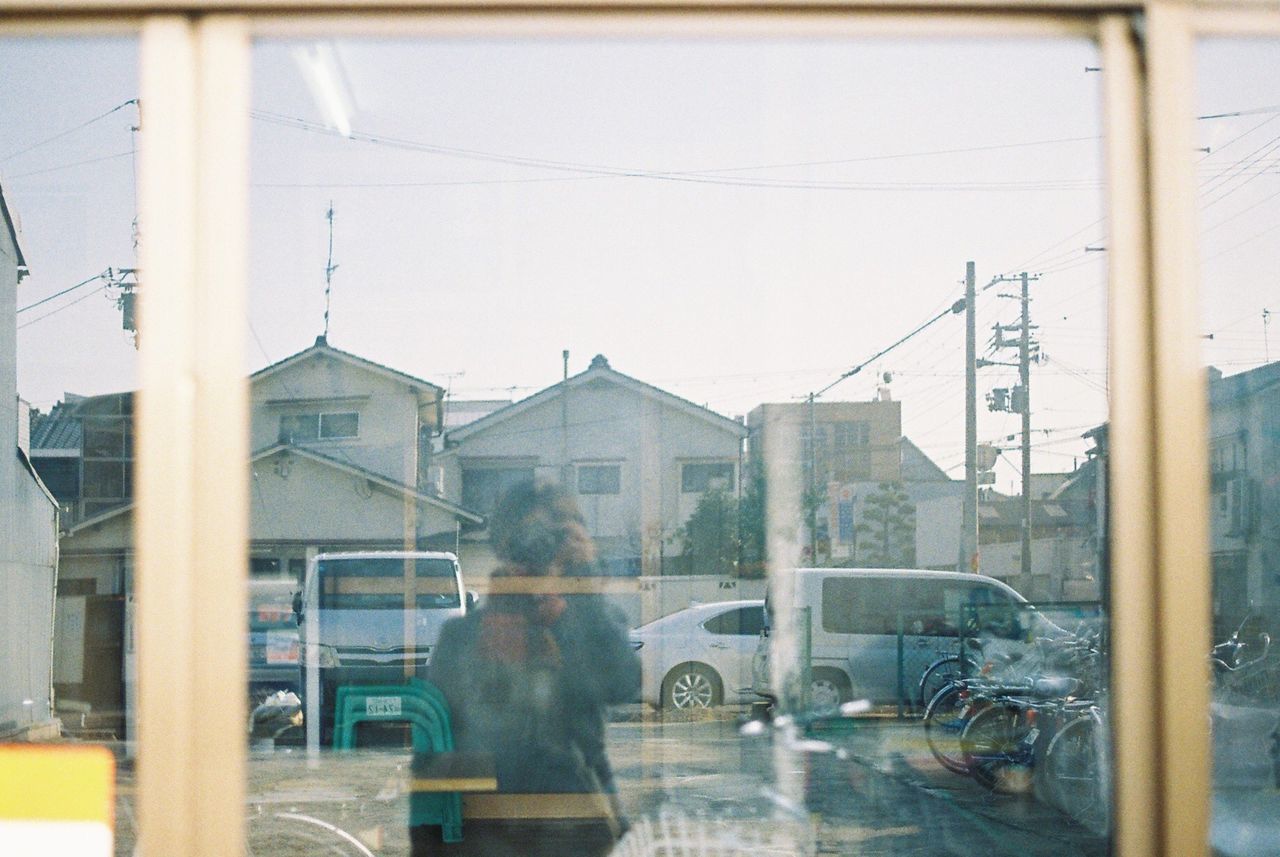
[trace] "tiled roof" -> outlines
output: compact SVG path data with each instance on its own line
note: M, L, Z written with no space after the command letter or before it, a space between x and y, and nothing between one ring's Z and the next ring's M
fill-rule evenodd
M456 516L469 519L474 523L482 523L485 517L481 514L441 497L422 493L413 487L361 466L349 460L344 460L318 451L310 447L283 442L279 442L255 451L250 458L253 462L281 452L287 452L322 462L384 485L393 490L439 507Z
M82 431L81 421L70 414L75 407L64 402L57 402L47 415L32 410L30 417L30 447L37 456L39 450L64 449L81 449Z
M284 358L253 373L250 379L256 379L316 353L324 353L382 373L415 386L429 388L442 392L443 388L433 383L330 345L325 337L318 337L313 345L299 352Z
M1209 387L1210 400L1213 405L1217 405L1256 394L1280 380L1280 360L1240 373L1211 380Z
M493 411L474 421L450 432L451 439L457 441L488 428L554 398L563 390L574 388L593 381L601 380L617 384L654 399L679 408L740 437L746 436L746 427L735 420L715 412L703 406L613 369L602 355L598 355L592 361L588 369L546 388L526 398Z

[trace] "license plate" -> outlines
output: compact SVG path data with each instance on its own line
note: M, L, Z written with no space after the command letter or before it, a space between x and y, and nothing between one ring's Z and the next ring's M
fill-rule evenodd
M296 664L298 660L299 641L296 634L285 631L267 631L265 650L265 661L269 664Z
M367 697L366 702L366 714L370 716L389 716L400 715L402 710L401 705L403 700L398 696L388 696L386 697Z

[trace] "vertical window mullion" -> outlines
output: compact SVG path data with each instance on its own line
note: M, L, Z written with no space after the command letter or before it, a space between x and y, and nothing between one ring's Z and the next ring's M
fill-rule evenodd
M1108 234L1110 421L1104 491L1107 515L1109 561L1106 596L1109 604L1111 644L1114 853L1128 857L1154 857L1159 851L1158 753L1152 751L1158 738L1158 713L1153 703L1157 686L1157 654L1151 643L1156 631L1155 578L1155 459L1151 435L1152 383L1149 192L1145 141L1145 92L1139 43L1128 16L1110 16L1101 23L1101 51L1103 67L1109 227Z
M1196 189L1192 156L1195 97L1193 10L1189 6L1162 2L1148 6L1146 22L1151 180L1150 210L1152 258L1153 432L1156 480L1155 583L1156 630L1152 639L1157 656L1158 772L1161 806L1160 844L1165 854L1208 854L1211 757L1208 714L1210 698L1207 654L1211 646L1207 410L1204 369L1200 353L1200 312L1197 277Z
M140 390L138 414L137 615L139 671L138 764L140 847L145 853L214 856L243 838L244 755L243 700L246 637L247 396L240 349L244 302L243 254L246 207L248 60L247 27L239 19L159 16L146 20L142 34L141 90L146 133L142 136L140 198L142 293L140 304Z

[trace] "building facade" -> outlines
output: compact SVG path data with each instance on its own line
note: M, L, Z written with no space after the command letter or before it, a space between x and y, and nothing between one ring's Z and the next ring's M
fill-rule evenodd
M6 654L0 660L0 739L16 737L40 737L56 731L52 685L54 598L58 564L57 550L58 504L38 478L21 441L29 436L24 426L20 431L20 415L25 419L25 409L17 396L16 330L18 285L28 269L10 212L0 188L0 533L0 589L4 594L0 602L0 648Z
M1280 628L1280 402L1280 361L1227 377L1211 368L1209 379L1210 416L1211 544L1214 575L1213 606L1216 639L1225 639L1246 616L1261 616L1273 633Z
M615 370L599 355L585 371L449 433L439 458L446 497L467 508L488 514L505 488L533 477L566 484L577 494L589 530L597 543L603 573L620 576L698 573L682 556L678 532L709 490L739 492L742 440L747 432L743 425ZM477 558L463 566L493 568L483 534L464 547Z

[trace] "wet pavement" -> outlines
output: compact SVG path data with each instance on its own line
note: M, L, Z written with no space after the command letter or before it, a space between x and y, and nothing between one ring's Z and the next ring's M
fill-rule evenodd
M913 857L978 854L1017 857L1106 854L1106 842L1028 795L997 795L941 768L930 755L919 723L885 717L860 719L842 728L817 732L810 736L829 745L827 753L785 748L786 736L774 729L752 737L739 734L741 710L728 708L698 716L661 717L638 706L609 727L609 743L623 809L632 821L680 817L685 824L729 834L765 828L792 832L797 854ZM398 750L324 751L313 761L302 748L281 747L273 751L251 751L248 814L252 853L284 857L320 853L319 843L345 835L378 856L408 854L406 828L411 757ZM122 768L117 821L117 855L131 855L134 836L132 777L127 765ZM790 792L778 792L775 771L781 764L783 780L796 784Z

